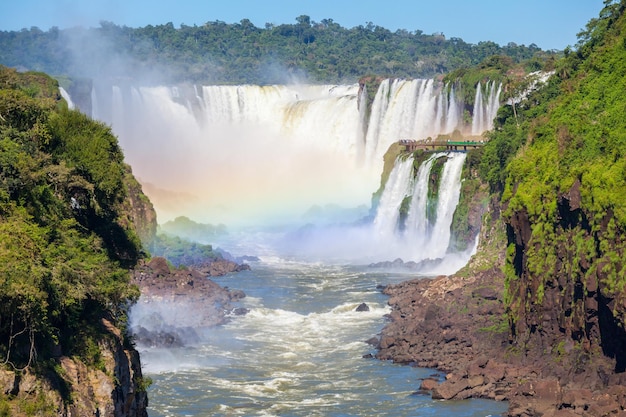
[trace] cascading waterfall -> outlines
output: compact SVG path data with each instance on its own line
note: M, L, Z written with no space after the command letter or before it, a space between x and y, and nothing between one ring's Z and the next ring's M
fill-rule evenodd
M373 272L360 261L382 261L400 257L409 262L447 256L451 217L458 200L464 153L433 153L416 171L412 154L396 160L372 221L324 228L308 225L292 233L293 241L275 228L235 230L214 243L234 254L260 255L252 269L238 274L237 287L247 292L242 306L250 310L247 315L234 317L227 325L208 330L185 348L140 347L146 374L155 382L150 388L151 415L368 415L379 411L396 416L418 409L434 415L467 415L467 408L475 411L473 415L497 414L504 406L468 401L463 407L412 394L411 382L430 375L432 371L362 360L367 348L364 335L376 334L388 309L386 298L375 288L404 278ZM456 130L469 131L462 121L463 108L452 89L430 80L386 80L368 110L365 88L358 107L358 86L218 86L168 87L98 86L92 90L92 116L112 125L128 160L157 209L160 223L182 214L198 221L231 225L228 215L238 210L237 218L252 218L257 225L265 220L258 215L263 209L284 220L282 209L301 215L312 203L369 204L372 191L377 188L385 153L390 144L402 138L419 139ZM437 217L431 225L426 214L426 200L433 163L445 160L437 190ZM151 311L133 307L130 324L143 324L143 312L150 322ZM406 220L401 221L400 209L411 201ZM220 285L231 285L232 277L218 277ZM355 311L361 303L367 303L368 312ZM318 249L325 257L312 260Z
M95 82L91 97L91 116L110 124L119 138L126 157L154 204L162 222L183 214L203 222L233 225L277 220L295 222L311 206L335 203L345 207L369 205L372 190L376 189L383 164L383 156L391 144L401 139L422 139L455 132L478 134L489 128L499 105L500 85L494 82L477 85L474 115L471 125L464 123L463 102L457 98L454 87L430 79L406 80L382 80L372 103L368 103L367 90L356 85L253 86L218 86L138 87L122 83L113 86ZM398 217L386 223L380 218L376 220L377 234L390 235L391 226L398 223ZM416 226L415 213L410 213L405 223L409 230ZM412 198L420 200L415 190Z
M66 100L69 109L74 109L75 107L75 105L72 100L70 96L66 90L62 87L59 87L59 89L61 96Z
M368 118L369 114L368 97L368 92L367 87L363 84L359 98L358 102L359 106L359 127L357 149L357 160L362 163L365 157L365 148L367 128L369 123Z
M493 129L493 122L500 105L499 101L503 84L500 83L496 85L495 81L489 81L484 86L485 92L483 95L483 85L480 83L477 84L475 98L471 133L475 136L479 136L484 132Z
M439 184L437 204L437 213L436 220L428 241L424 248L426 254L425 258L436 258L444 256L450 243L451 227L453 215L459 200L461 184L461 175L464 161L466 157L466 153L453 152L448 155L448 159L444 166Z
M464 130L462 122L462 103L456 100L454 90L432 80L397 80L384 80L381 84L373 101L366 138L366 160L371 163L379 161L390 145L400 139L424 139L442 134L449 134L456 130Z
M384 239L394 236L396 230L398 226L399 210L402 202L409 192L412 184L413 170L413 158L409 157L404 159L398 159L395 164L391 172L384 190L382 194L375 218L373 223L376 234Z
M92 116L111 125L137 177L144 183L162 222L181 215L212 223L240 224L250 221L294 221L312 205L336 203L345 206L355 206L368 200L379 173L371 169L359 169L357 162L357 146L362 140L360 116L357 104L358 85L332 86L208 86L190 88L114 86L95 85L92 94Z
M414 179L413 174L413 158L401 159L397 160L386 184L377 210L374 226L378 237L384 237L388 245L391 238L395 253L408 260L419 261L430 259L443 258L446 254L450 243L452 218L459 200L462 168L467 154L460 152L450 152L448 153L435 153L421 164ZM427 210L427 202L431 169L434 162L441 158L446 159L439 181L436 206L436 214L434 222L430 222ZM406 221L402 231L399 226L398 219L403 199L411 197ZM411 169L406 168L410 161Z
M424 243L426 237L430 233L427 215L429 176L434 161L446 154L435 153L420 165L415 180L415 185L412 193L412 197L405 225L405 233L408 239L413 239L417 238L423 241L418 243Z

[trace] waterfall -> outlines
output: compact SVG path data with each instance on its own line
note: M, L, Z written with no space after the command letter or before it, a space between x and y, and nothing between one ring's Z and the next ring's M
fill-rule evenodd
M448 160L445 165L440 179L437 206L437 212L436 221L433 227L428 244L425 247L426 254L425 258L436 258L444 256L448 248L451 234L450 229L454 212L459 201L461 184L461 175L464 161L467 153L453 152L448 155Z
M111 125L129 162L155 205L161 222L183 215L214 223L254 222L264 215L283 221L296 219L312 205L337 204L350 207L369 205L372 190L377 189L383 165L383 156L391 144L401 139L423 139L459 130L464 133L488 128L497 107L501 87L492 82L478 87L474 121L471 126L463 121L463 103L457 96L454 87L431 79L406 80L388 79L382 81L372 102L368 104L366 88L359 91L359 85L167 86L139 87L123 82L116 86L95 80L91 96L91 116Z
M429 177L433 162L440 157L445 156L445 154L437 153L432 155L420 165L415 181L415 185L412 194L412 198L405 226L405 234L409 240L416 236L423 241L426 236L430 233L428 226L427 209Z
M475 95L474 106L474 116L472 126L472 135L478 135L484 124L483 115L484 117L484 105L482 95L482 87L480 83L477 86Z
M397 79L382 81L372 104L371 113L366 138L366 158L369 163L375 163L380 160L390 145L400 139L425 139L429 137L433 138L440 134L448 134L457 129L463 130L462 121L460 116L462 103L457 102L453 88L449 89L431 79L425 80L402 80Z
M69 109L73 109L76 107L75 106L70 96L66 90L62 87L59 87L60 94L67 103Z
M359 148L363 150L362 118L357 105L358 85L252 86L167 86L143 87L94 83L92 116L111 125L134 172L155 204L160 221L166 221L182 214L211 223L240 224L261 221L295 221L313 205L337 204L352 207L368 203L372 190L376 188L382 162L376 169L360 167Z
M409 157L404 159L398 159L394 165L380 199L375 218L373 223L375 232L379 237L386 238L393 236L398 226L399 212L400 207L405 197L409 194L412 183L413 173L413 158Z
M359 125L358 138L357 155L357 159L361 164L364 160L365 156L365 148L367 127L369 122L368 118L369 114L368 99L368 92L367 88L364 84L359 97Z
M485 131L493 129L493 121L496 115L500 105L499 99L501 94L502 85L500 82L497 86L494 80L485 84L485 94L483 95L483 87L481 83L477 84L474 103L472 127L471 131L472 135L477 136L481 135Z
M416 177L413 179L412 158L397 160L386 184L376 215L374 225L378 238L383 237L385 242L392 245L397 256L403 256L409 260L418 261L445 257L450 242L452 218L459 200L461 183L461 174L466 155L460 152L434 153L420 165ZM441 158L446 159L439 181L438 187L435 222L430 225L427 213L427 202L431 169L434 162ZM403 200L407 196L412 196L404 230L400 230L398 226L399 211ZM410 171L407 166L410 161Z
M447 116L444 120L445 120L445 127L444 132L447 133L452 132L460 126L462 125L462 103L457 102L454 89L454 86L451 86L448 101L448 109Z

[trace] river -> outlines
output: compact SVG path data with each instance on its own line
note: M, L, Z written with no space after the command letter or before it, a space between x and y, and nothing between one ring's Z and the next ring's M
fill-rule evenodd
M247 315L234 317L225 325L214 328L203 334L201 343L177 349L147 349L139 347L145 372L153 381L149 393L149 416L154 417L179 416L465 416L479 417L502 414L508 404L484 400L444 402L432 400L429 395L416 394L422 379L433 376L442 377L433 370L393 364L366 357L376 350L365 341L380 332L390 310L385 296L380 292L380 286L413 278L413 275L381 272L368 267L307 261L266 251L250 266L252 270L212 279L221 285L243 290L247 295L240 305L250 310ZM366 303L370 311L355 311L361 303Z

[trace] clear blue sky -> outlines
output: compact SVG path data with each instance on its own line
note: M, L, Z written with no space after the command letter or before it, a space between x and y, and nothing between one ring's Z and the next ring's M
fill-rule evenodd
M307 15L317 22L328 18L345 27L350 28L370 22L394 31L398 29L421 30L427 34L443 32L447 38L458 37L469 43L490 40L502 45L512 42L528 45L534 43L544 49L562 49L577 42L576 35L592 17L597 17L603 6L603 0L398 0L392 1L368 0L119 0L0 0L0 30L18 30L35 26L47 31L52 25L63 29L74 26L97 27L102 20L132 27L163 24L171 21L178 28L181 23L192 26L218 20L232 24L248 17L258 28L268 24L295 23L296 16Z

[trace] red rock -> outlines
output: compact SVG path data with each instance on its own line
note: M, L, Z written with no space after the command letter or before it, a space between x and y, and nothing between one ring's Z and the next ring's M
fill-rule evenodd
M430 391L437 387L440 383L438 381L434 379L429 378L424 380L423 380L420 386L420 390L423 390Z

